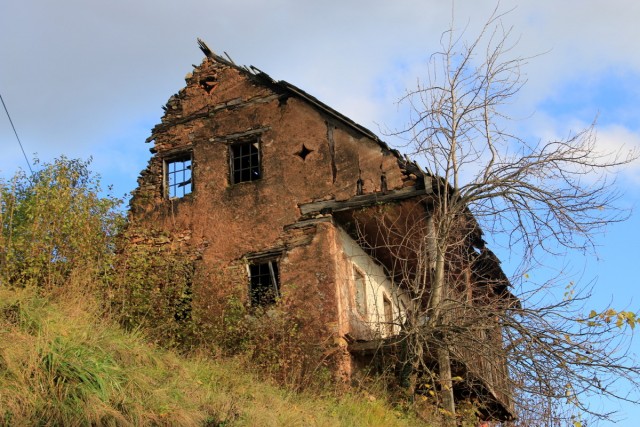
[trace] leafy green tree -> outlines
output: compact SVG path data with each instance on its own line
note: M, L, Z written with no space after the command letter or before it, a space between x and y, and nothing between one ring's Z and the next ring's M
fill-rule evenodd
M91 160L69 159L62 156L52 162L40 164L39 170L30 176L19 170L9 182L0 181L0 284L19 286L33 285L49 288L63 285L73 272L84 275L102 275L111 268L111 257L115 248L114 239L123 220L119 207L122 200L103 194L99 177L89 170Z

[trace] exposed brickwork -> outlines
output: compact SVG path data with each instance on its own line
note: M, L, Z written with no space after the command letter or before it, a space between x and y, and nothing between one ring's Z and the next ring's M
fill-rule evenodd
M282 296L308 315L303 327L320 342L328 342L348 332L348 326L339 315L339 284L335 274L338 247L335 235L335 226L331 221L295 226L302 217L298 205L320 200L346 200L356 195L379 193L415 186L418 180L416 175L404 169L401 158L379 141L368 136L338 115L319 109L307 100L260 76L219 60L207 58L186 77L187 86L168 100L162 122L152 130L153 154L148 166L141 174L131 202L130 219L133 226L148 226L160 229L189 246L198 248L197 279L193 286L194 315L202 318L219 316L225 300L234 294L247 302L246 256L267 251L281 251L279 262ZM230 144L258 136L261 161L261 179L232 185L230 174ZM164 187L164 162L176 154L192 153L193 192L180 199L167 199Z
M250 303L248 265L255 257L277 257L282 305L293 312L300 313L300 326L306 338L327 348L337 362L338 373L348 379L352 369L352 359L347 350L347 340L368 335L358 330L363 324L354 308L353 266L345 253L345 235L332 212L363 204L374 205L378 199L392 202L412 198L410 202L396 205L397 215L406 215L407 205L421 216L427 212L420 197L431 190L429 178L414 164L408 162L373 134L287 82L275 82L262 72L239 67L209 52L208 57L186 77L186 86L168 100L161 123L154 128L148 142L153 142L152 156L146 169L141 173L130 204L130 227L162 230L161 241L149 242L132 234L129 244L154 244L185 248L195 261L192 305L193 315L205 328L225 316L225 303L232 297L246 305ZM260 179L233 184L231 145L248 142L258 147L260 159ZM165 163L177 155L190 155L192 172L191 193L179 199L167 198ZM358 216L343 215L341 221L348 222ZM327 213L322 209L326 201Z

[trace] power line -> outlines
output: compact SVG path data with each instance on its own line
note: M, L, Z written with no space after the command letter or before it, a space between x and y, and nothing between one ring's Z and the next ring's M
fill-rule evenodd
M0 101L1 101L12 128L20 147L27 164L30 171L32 175L34 174L29 160L25 152L22 144L15 127L10 116L9 112L3 99L1 95L0 93Z

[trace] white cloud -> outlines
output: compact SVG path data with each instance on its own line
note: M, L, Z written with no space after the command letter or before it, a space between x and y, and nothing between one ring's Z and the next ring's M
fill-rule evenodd
M43 157L64 153L70 156L101 152L109 139L143 120L159 121L162 104L184 84L182 77L203 58L194 41L201 36L216 52L228 51L237 63L256 65L275 78L288 80L376 132L378 123L393 126L402 121L393 102L422 74L428 55L437 49L441 32L447 29L451 14L450 2L411 0L392 2L377 0L302 2L293 0L205 1L187 0L180 2L141 0L136 2L120 0L99 3L76 0L54 3L43 0L28 0L6 4L0 17L0 55L3 59L0 75L0 91L7 102L28 154L36 151ZM640 4L615 0L607 2L567 0L560 2L548 0L521 4L514 0L502 0L501 10L515 9L504 18L521 40L515 53L525 56L546 51L550 52L531 61L527 69L529 81L513 109L521 116L531 113L543 101L553 96L566 82L599 74L607 66L617 65L640 72L640 56L629 42L640 39L640 28L634 20L640 13ZM455 5L456 25L473 36L494 8L493 2L458 0ZM6 151L0 160L2 173L13 170L21 162L18 148L7 124L0 119L0 140ZM142 140L130 140L127 144L143 144Z
M436 51L441 33L446 30L452 13L449 0L328 0L320 2L293 0L154 0L66 1L25 0L2 2L0 18L0 92L7 103L28 155L36 151L44 161L63 153L70 157L94 155L94 168L103 175L105 184L115 183L118 195L133 189L138 172L145 167L149 155L144 140L162 115L161 105L184 85L183 76L203 58L194 41L200 36L217 52L227 51L238 64L254 64L275 78L289 81L376 132L376 123L391 125L402 122L394 103L406 87L413 87L430 53ZM625 0L501 0L502 10L515 9L504 18L521 40L513 54L527 56L549 52L530 61L527 69L528 83L512 107L515 117L526 117L537 109L540 113L518 124L532 139L567 135L570 129L581 129L595 113L607 114L596 104L577 110L550 111L543 104L557 95L570 98L576 95L565 90L567 83L589 79L599 85L608 69L616 68L640 77L640 50L635 46L640 38L640 2ZM627 112L623 122L609 116L598 130L600 146L607 148L627 144L640 147L640 111L635 103L617 105L616 110ZM459 28L468 24L468 34L473 36L494 8L494 1L455 0L456 22ZM19 166L25 164L6 117L0 117L0 176L7 177ZM620 173L640 186L640 167L635 162ZM627 89L640 93L640 81L626 81ZM576 103L566 102L559 107L572 109ZM620 274L624 265L609 274Z
M638 157L640 153L640 130L632 129L620 124L599 125L596 121L594 131L595 141L593 155L611 163L632 157ZM538 140L542 142L558 140L565 140L590 127L594 123L576 119L567 120L563 117L555 117L541 111L521 126L519 130L520 134L531 140ZM612 174L624 183L640 187L640 159L636 159L611 168L605 172ZM598 176L586 177L595 180Z
M640 133L632 131L620 125L613 125L597 129L596 149L598 153L606 154L613 153L619 153L622 159L630 153L640 154ZM635 185L640 185L640 159L636 159L629 163L616 168L614 170L626 180Z

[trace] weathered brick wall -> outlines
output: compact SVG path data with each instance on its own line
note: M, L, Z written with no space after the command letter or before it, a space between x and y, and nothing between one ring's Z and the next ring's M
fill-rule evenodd
M330 222L315 224L309 227L287 228L300 220L299 204L328 199L344 200L356 195L398 189L415 184L416 178L401 168L397 157L378 143L301 99L283 92L277 87L260 84L239 69L206 58L186 79L187 86L169 99L161 123L155 127L149 140L154 142L148 167L142 172L131 201L130 220L133 226L160 229L176 238L188 231L188 238L180 241L189 248L198 248L193 290L193 316L204 324L224 315L225 303L232 297L248 304L248 288L245 255L275 248L283 249L280 265L282 297L292 312L304 313L302 327L308 337L337 351L341 371L348 373L348 353L333 338L345 333L345 325L340 326L338 288L345 285L336 278L335 263L341 249L336 243L335 226ZM237 136L259 133L263 177L256 181L231 185L229 173L229 146ZM192 153L193 192L180 199L167 199L163 193L163 159L188 150Z
M431 185L417 166L406 163L369 132L310 97L260 74L255 75L223 61L207 58L186 77L187 86L169 99L161 123L154 128L150 137L152 157L140 176L130 204L130 228L153 230L159 241L140 240L134 233L127 244L158 245L188 254L195 266L192 285L191 314L202 338L221 336L235 338L224 329L234 303L246 309L250 302L246 256L258 253L280 253L279 262L281 301L277 305L298 322L301 335L320 356L332 360L337 373L349 378L353 365L346 339L358 336L353 316L352 261L346 257L337 222L346 229L358 222L377 259L394 275L395 260L408 258L402 250L397 254L384 246L386 240L378 241L386 229L379 224L394 224L393 234L403 236L411 232L430 214L416 190L431 191ZM229 145L250 135L260 136L261 180L231 184ZM402 190L410 199L388 205L327 215L322 208L302 216L299 205L322 201L353 201L353 196L370 194L373 200L394 190ZM192 153L192 192L179 200L165 197L163 170L164 161L179 153ZM461 283L461 291L472 289L470 281L478 281L468 271L465 245L462 267L449 268L453 283Z

